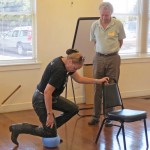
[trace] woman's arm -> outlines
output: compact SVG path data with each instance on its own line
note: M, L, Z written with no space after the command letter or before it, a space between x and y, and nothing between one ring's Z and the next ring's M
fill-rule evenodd
M51 85L49 84L48 83L44 91L44 96L45 104L47 112L47 119L46 126L50 126L52 128L54 124L53 112L52 107L52 93L53 93L55 89L56 88Z
M109 78L107 77L106 77L99 79L90 78L82 76L79 75L77 71L73 74L72 73L72 77L76 82L84 84L102 84L104 82L108 83Z

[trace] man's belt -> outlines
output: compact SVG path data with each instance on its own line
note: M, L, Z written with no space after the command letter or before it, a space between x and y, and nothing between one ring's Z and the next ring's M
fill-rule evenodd
M116 55L119 53L117 52L107 54L103 54L98 52L95 53L100 56L106 56L104 57Z

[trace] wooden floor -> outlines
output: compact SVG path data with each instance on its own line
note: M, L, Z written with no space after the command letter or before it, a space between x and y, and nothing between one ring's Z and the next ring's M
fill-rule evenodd
M51 149L54 150L123 150L122 134L119 135L119 143L116 139L116 134L119 128L115 127L107 128L105 127L100 137L99 141L97 145L94 143L100 124L95 126L89 126L88 123L91 117L81 117L77 115L64 125L58 129L59 136L63 139L63 143L62 143L56 148ZM15 145L11 142L10 137L10 133L8 129L11 124L27 122L40 125L39 121L36 115L32 109L27 111L17 112L0 114L0 150L49 150L42 146L41 138L35 136L22 134L18 138L19 143L19 147L15 147ZM145 150L146 148L145 136L143 126L143 122L139 121L140 122L125 124L126 139L127 145L127 150ZM148 114L147 123L149 141L150 143L150 99L140 98L134 98L130 99L125 99L124 102L125 107L128 108L146 110ZM81 115L92 114L92 109L88 110L83 110L78 113ZM90 107L88 106L80 105L80 107ZM103 117L101 115L101 122ZM58 114L58 112L55 113Z

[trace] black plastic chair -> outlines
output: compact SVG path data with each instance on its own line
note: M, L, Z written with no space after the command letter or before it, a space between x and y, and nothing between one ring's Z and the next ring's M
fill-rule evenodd
M144 122L144 126L145 132L146 141L147 149L149 146L148 141L147 128L146 124L147 112L145 111L138 110L124 109L123 103L122 100L118 86L116 83L111 83L113 84L105 84L103 87L103 98L104 108L108 109L109 108L114 107L114 110L109 112L108 112L101 125L97 135L95 143L97 144L97 142L101 133L103 127L106 121L108 120L120 122L120 125L117 125L113 124L113 126L118 126L119 128L116 138L117 136L117 140L120 132L122 130L123 139L124 145L124 149L126 150L126 145L125 134L124 123L126 122L130 123L129 122L141 121L140 120ZM121 106L121 110L120 107L118 110L118 106ZM117 106L117 110L116 108Z

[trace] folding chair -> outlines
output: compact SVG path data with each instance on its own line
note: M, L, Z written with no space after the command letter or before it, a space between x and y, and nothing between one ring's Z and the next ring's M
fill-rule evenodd
M112 111L108 112L105 118L104 118L97 135L95 142L97 145L97 142L100 136L102 129L104 125L107 120L120 122L120 125L117 125L113 124L113 126L119 126L119 129L117 135L116 134L117 140L121 130L122 130L123 140L124 145L124 149L126 150L126 145L125 134L124 123L126 122L130 123L129 122L141 121L140 120L144 122L145 135L147 148L149 147L148 141L147 128L146 124L147 112L145 111L140 110L124 109L123 102L120 93L117 83L113 83L111 84L104 84L103 88L103 98L104 108L107 109L112 107L115 109ZM118 106L122 107L120 108L122 109L118 109Z

